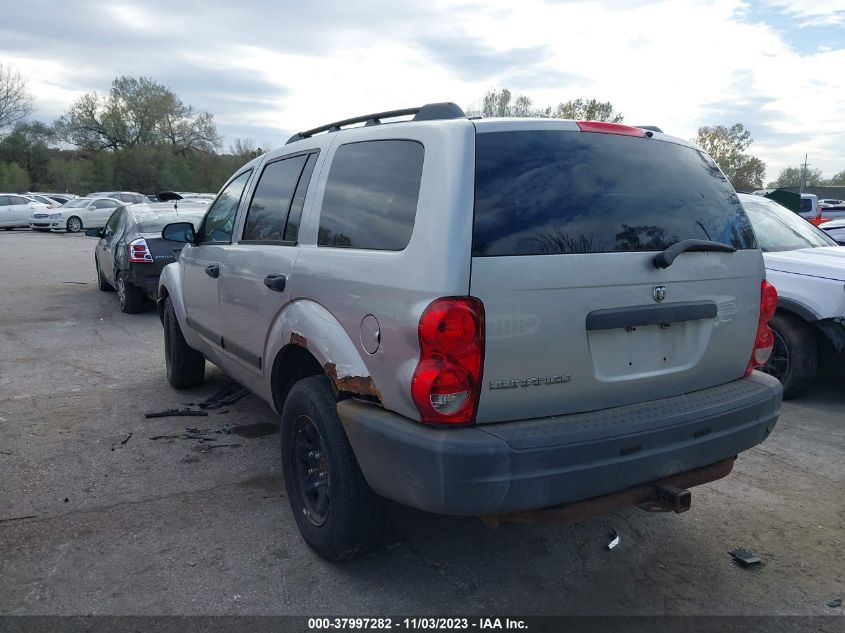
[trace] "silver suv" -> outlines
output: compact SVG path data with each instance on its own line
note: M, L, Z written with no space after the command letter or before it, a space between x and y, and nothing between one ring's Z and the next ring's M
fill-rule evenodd
M349 119L295 135L287 144L246 164L225 184L197 231L188 222L167 225L162 237L187 242L177 263L166 266L160 279L159 310L165 330L167 378L176 389L199 385L208 359L281 413L281 458L289 501L305 541L327 560L348 559L373 547L383 534L388 499L436 513L482 516L487 523L525 519L530 509L568 521L629 504L679 512L689 508L688 487L727 475L737 454L765 440L778 419L782 390L777 380L753 370L766 362L773 340L767 324L778 302L751 227L738 197L710 157L687 143L655 130L607 123L520 119L471 120L456 105L445 103ZM385 122L404 115L412 121Z

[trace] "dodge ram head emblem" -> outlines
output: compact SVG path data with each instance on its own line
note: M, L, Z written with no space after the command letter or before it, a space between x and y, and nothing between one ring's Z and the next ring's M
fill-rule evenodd
M653 299L657 302L662 302L666 298L667 292L666 286L660 285L653 287Z

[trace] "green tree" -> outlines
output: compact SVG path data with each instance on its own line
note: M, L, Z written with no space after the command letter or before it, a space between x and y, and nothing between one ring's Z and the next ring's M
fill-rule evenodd
M845 186L845 169L833 175L833 177L827 181L827 184L833 186Z
M802 166L788 166L782 169L776 180L769 183L769 187L799 187L801 183ZM807 171L805 185L813 186L826 184L823 178L822 170L818 169L808 168Z
M30 180L26 171L16 163L0 163L0 191L13 192L23 192L29 189Z
M114 80L109 94L88 93L78 98L67 112L58 119L54 125L55 133L60 140L90 151L115 150L141 146L164 145L177 153L186 154L192 151L210 151L220 146L221 141L210 113L197 111L185 104L168 88L150 79L121 76Z
M731 182L735 189L742 190L757 189L762 187L765 174L765 162L745 152L753 142L750 131L746 130L740 122L730 127L720 125L699 127L696 139L692 139L713 158Z
M622 114L615 112L611 102L602 102L595 99L584 100L580 98L560 103L554 108L549 107L543 108L535 107L531 98L525 95L515 95L507 88L489 90L482 99L481 115L485 117L526 117L559 118L579 120L589 120L615 122L622 122L624 118Z
M12 132L6 135L0 142L0 161L17 163L29 174L32 188L41 188L47 176L47 167L50 156L49 144L53 139L51 128L40 122L18 122Z
M604 121L608 122L619 123L623 121L624 117L621 113L615 112L611 102L602 102L595 99L584 100L579 98L559 104L552 114L553 118L558 118L578 120Z

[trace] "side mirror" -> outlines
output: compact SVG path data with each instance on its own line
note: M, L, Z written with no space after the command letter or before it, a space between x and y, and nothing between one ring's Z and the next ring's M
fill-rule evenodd
M91 237L102 238L103 236L103 229L95 228L90 228L85 230L85 236Z
M178 222L172 223L165 226L162 231L162 238L166 240L194 244L196 240L196 236L193 224L189 222Z

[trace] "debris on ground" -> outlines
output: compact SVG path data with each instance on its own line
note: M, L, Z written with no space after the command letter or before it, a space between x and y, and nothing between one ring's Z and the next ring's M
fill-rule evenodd
M62 283L68 284L87 285L87 282L71 281L63 281Z
M843 601L842 598L836 598L826 603L827 606L831 608L837 608L841 606Z
M231 384L224 387L204 401L196 404L202 409L218 409L224 406L232 404L249 394L248 390L235 384Z
M169 417L207 417L208 413L204 411L198 411L185 408L187 409L171 409L163 411L144 414L146 419Z
M728 552L741 566L746 567L756 565L761 563L761 559L751 551L744 548L736 548Z
M119 444L124 445L130 440L134 433L130 432L125 438L118 443L112 444L111 450L114 451L116 446Z
M210 429L203 429L187 427L183 433L159 435L148 438L153 441L163 439L174 439L195 440L201 443L208 442L216 442L220 441L220 435L231 435L231 428L223 428L214 430ZM240 447L240 444L232 444L226 446Z
M10 456L14 454L13 452L9 451L0 451L0 454L6 455Z
M7 518L0 519L0 523L18 521L32 518L36 518L40 515L25 515L22 516Z
M609 535L611 539L607 544L607 549L611 550L620 544L621 538L617 531L614 529L612 529Z

